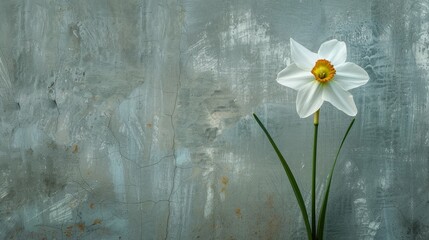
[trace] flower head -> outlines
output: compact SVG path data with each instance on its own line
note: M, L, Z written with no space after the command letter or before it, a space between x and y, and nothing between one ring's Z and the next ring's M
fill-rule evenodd
M292 39L290 39L291 51L291 56L294 63L288 66L277 74L277 82L285 86L298 91L296 103L298 113L301 118L305 118L316 112L322 105L324 101L330 102L334 106L348 115L354 117L357 113L357 109L352 96L348 90L358 87L367 83L369 79L367 72L356 64L350 62L346 62L347 52L345 43L334 39L323 43L320 47L317 53L313 53Z

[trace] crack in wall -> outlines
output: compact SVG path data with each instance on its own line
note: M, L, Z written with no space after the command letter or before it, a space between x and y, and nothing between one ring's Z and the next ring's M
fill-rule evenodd
M179 40L179 49L178 74L178 78L176 88L174 105L170 116L170 120L171 128L173 133L172 140L172 154L174 162L173 178L173 183L171 189L168 200L168 211L165 238L165 240L167 240L169 236L169 230L171 218L172 210L172 205L171 207L172 201L172 196L173 196L176 184L176 178L178 166L177 167L176 144L176 132L174 121L174 116L176 112L178 99L179 95L179 90L181 85L182 65L182 59L181 55L182 53L180 48L181 46L181 37Z
M179 54L179 75L175 96L174 106L170 118L171 127L173 132L172 141L172 155L174 162L173 178L173 183L171 189L168 200L168 211L165 238L165 240L168 239L169 234L170 220L172 208L171 204L172 202L171 200L173 195L176 183L177 167L176 147L176 137L175 126L173 117L174 117L176 111L179 92L180 87L181 83L181 58ZM179 53L180 51L180 43L179 45Z

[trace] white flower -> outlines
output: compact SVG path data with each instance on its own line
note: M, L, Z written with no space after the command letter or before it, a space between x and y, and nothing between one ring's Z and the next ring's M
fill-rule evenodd
M278 83L298 91L296 102L297 112L301 118L305 118L319 110L325 100L348 115L354 117L357 113L357 109L352 96L348 90L358 87L367 83L369 79L367 72L356 64L350 62L346 62L347 52L345 43L334 39L323 43L320 47L317 53L313 53L292 39L290 39L291 51L291 56L294 63L288 66L277 74L277 79Z

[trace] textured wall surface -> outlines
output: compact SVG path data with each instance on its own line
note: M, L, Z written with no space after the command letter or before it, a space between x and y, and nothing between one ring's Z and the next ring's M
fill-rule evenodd
M429 239L429 2L424 0L178 0L1 0L0 6L0 239L305 239L305 229L293 192L275 154L251 114L255 111L267 126L290 163L308 205L310 200L312 119L299 119L295 109L296 92L276 84L276 74L291 62L289 40L290 36L314 51L326 40L336 38L347 42L349 60L365 68L372 79L367 85L352 91L359 111L355 125L344 147L334 176L327 217L326 238L347 240L398 239ZM325 180L340 141L351 119L327 103L321 109L318 185L319 201L326 186Z

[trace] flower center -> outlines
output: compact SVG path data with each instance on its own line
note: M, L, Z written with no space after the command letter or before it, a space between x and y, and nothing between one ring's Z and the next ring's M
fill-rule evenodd
M336 71L333 65L327 60L323 59L319 59L316 63L311 72L315 77L315 79L321 83L326 83L333 79L336 72Z

